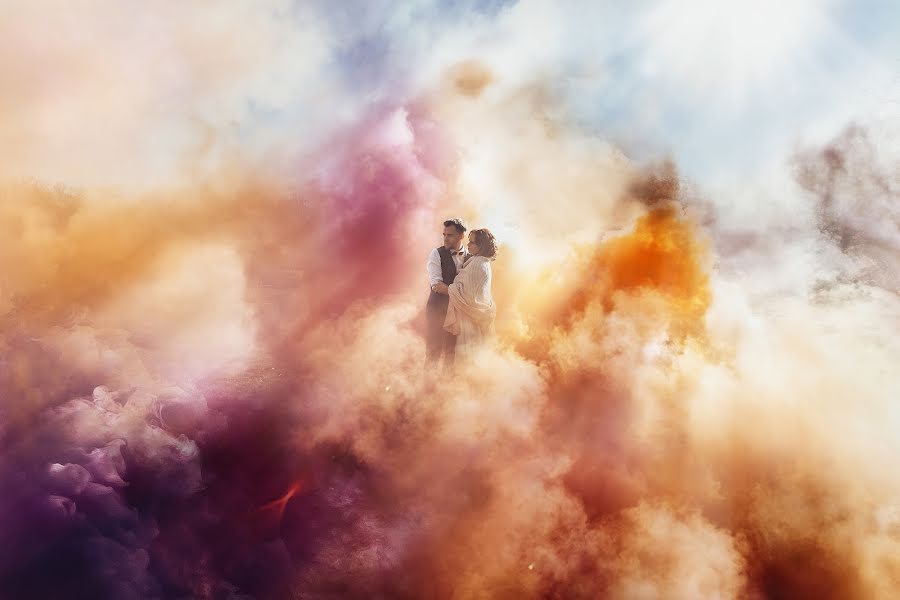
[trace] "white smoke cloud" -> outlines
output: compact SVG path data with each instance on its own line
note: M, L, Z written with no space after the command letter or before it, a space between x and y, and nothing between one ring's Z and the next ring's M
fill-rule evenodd
M78 7L66 2L15 3L5 8L0 30L0 85L4 90L0 128L5 158L0 168L2 178L30 178L77 187L107 186L130 190L182 184L220 167L221 153L239 149L253 157L272 132L261 115L287 110L303 112L310 125L296 128L294 135L307 137L316 133L315 118L334 89L325 64L329 57L329 40L309 11L288 2L277 1L262 5L244 1L188 6L166 2L124 3L98 0Z

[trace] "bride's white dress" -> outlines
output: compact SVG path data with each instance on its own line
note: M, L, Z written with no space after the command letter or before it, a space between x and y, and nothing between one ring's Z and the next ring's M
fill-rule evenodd
M481 256L473 256L465 264L448 287L449 305L443 329L458 336L455 351L457 359L465 361L472 358L477 348L494 335L494 323L496 311L491 292L492 273L490 264L493 259Z

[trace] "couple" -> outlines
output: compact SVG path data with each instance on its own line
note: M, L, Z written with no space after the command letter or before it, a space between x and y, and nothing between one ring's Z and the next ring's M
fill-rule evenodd
M477 229L469 232L467 246L462 244L466 229L465 224L459 219L444 220L443 245L432 250L426 267L432 290L426 305L427 328L426 341L426 356L428 364L433 365L443 356L445 368L450 367L458 354L462 361L469 361L482 343L493 336L496 311L491 292L491 264L496 254L495 238L488 229Z

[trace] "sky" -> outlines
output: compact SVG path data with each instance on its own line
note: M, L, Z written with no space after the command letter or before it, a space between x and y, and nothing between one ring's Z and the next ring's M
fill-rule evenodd
M896 477L900 341L900 5L886 0L556 2L542 1L364 1L83 2L9 0L0 4L0 487L0 598L288 598L891 598L900 585L900 478ZM501 248L492 266L498 337L468 366L429 383L424 367L425 261L449 216L494 231Z

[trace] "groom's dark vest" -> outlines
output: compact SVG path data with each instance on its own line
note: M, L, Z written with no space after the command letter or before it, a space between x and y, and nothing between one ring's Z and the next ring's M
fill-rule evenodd
M440 257L443 282L448 285L452 284L457 273L457 269L451 253L444 245L437 248ZM426 306L426 312L442 320L446 314L449 303L449 296L445 294L440 294L432 291L428 299Z

